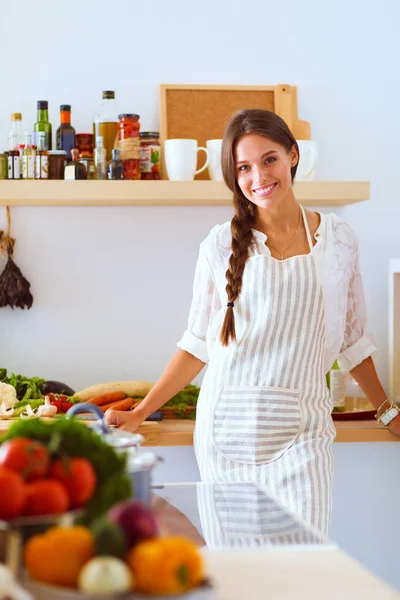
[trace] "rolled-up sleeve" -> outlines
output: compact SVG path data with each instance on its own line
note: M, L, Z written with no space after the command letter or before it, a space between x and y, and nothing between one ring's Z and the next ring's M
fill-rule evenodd
M366 332L367 324L365 303L363 285L359 265L359 258L357 249L352 277L349 286L347 303L346 324L344 335L344 340L338 358L340 368L345 372L350 371L371 355L376 349L371 335Z
M188 352L205 363L208 363L208 356L206 340L207 332L212 318L221 307L220 301L215 284L211 267L208 259L201 245L196 267L193 288L193 296L189 314L187 329L178 343L178 347Z

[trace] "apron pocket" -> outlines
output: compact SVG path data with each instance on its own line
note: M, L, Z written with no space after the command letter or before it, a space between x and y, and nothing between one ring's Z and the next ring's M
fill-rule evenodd
M224 387L221 391L215 407L213 419L213 433L215 446L223 456L230 460L245 464L260 465L276 460L292 445L300 432L301 424L301 416L299 402L299 391L295 389L270 387L255 387Z

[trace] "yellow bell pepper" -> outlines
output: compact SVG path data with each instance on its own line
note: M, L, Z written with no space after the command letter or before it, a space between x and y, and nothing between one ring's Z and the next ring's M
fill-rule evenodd
M137 591L149 594L179 594L199 585L204 578L202 557L196 545L186 538L178 536L165 536L147 540L138 544L132 548L128 555L127 561L134 575L135 587Z

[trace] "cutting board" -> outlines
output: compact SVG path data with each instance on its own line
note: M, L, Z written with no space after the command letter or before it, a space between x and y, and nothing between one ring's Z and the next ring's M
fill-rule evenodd
M148 446L158 445L160 440L160 427L159 423L155 422L145 422L138 428L137 433L140 433L145 439L145 440L143 445ZM15 419L9 419L7 420L0 420L0 431L7 431L10 426L17 420ZM81 419L80 421L88 426L93 425L94 421L85 421ZM46 418L42 418L42 420L51 422L53 419L48 417Z

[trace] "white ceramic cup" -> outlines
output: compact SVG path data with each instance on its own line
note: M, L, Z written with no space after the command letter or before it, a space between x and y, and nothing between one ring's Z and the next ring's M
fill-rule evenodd
M194 179L194 176L202 172L208 167L209 161L209 153L207 149L203 147L198 147L198 140L190 139L167 139L164 144L164 152L167 175L169 180L182 181L190 181ZM200 169L196 170L198 152L202 150L206 153L206 160L204 164Z
M222 169L221 162L221 155L222 139L212 139L206 141L206 148L208 149L210 157L208 168L209 175L211 180L218 181L223 181Z
M299 147L300 158L296 174L296 181L309 181L314 179L315 170L318 160L318 149L316 141L306 140L296 140Z

